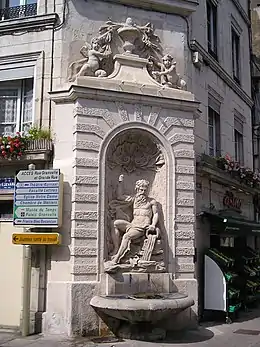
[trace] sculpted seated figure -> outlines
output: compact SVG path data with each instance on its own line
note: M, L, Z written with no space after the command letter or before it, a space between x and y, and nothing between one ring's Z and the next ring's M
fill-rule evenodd
M120 263L120 261L130 249L131 242L140 238L150 236L148 235L153 235L153 241L150 248L151 248L150 256L148 255L145 260L149 260L155 243L159 235L159 229L156 227L159 219L158 213L157 202L152 198L148 197L148 193L149 181L142 179L137 181L135 187L136 194L133 196L127 196L123 194L123 184L124 176L120 175L119 179L117 203L119 201L124 202L132 207L133 220L129 221L124 219L116 219L114 222L114 230L112 230L112 237L114 248L114 250L110 265Z
M151 57L150 58L150 59L153 64L158 67L160 71L152 71L152 75L157 82L172 88L175 88L185 90L186 88L186 82L177 74L176 69L176 63L173 58L170 54L166 54L162 59L162 64Z

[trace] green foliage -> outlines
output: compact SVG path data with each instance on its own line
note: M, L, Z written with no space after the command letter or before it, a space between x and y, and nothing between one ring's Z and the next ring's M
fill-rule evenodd
M28 140L39 140L41 139L52 140L52 133L50 129L46 128L41 128L37 126L35 126L31 128L30 129L28 132Z

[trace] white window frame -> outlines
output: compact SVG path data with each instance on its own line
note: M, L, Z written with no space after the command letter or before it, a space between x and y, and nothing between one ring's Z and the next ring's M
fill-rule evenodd
M18 91L17 95L17 103L16 120L15 133L18 132L22 131L22 127L24 123L24 94L21 93L25 90L23 84L26 79L21 79L23 80L5 81L0 82L0 90L16 90ZM34 106L35 94L35 78L27 78L33 80L33 96L32 115L32 119L31 123L34 124L35 104ZM5 87L7 86L1 86L2 83L8 84L9 81L10 85L11 86ZM15 124L10 122L4 123L0 122L1 125L10 124ZM15 135L13 134L0 134L3 135ZM12 84L14 84L17 83L17 86L12 86Z

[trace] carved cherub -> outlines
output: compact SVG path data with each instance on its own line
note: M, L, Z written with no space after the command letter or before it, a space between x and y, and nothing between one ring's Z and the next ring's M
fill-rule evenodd
M152 75L155 80L163 85L167 85L168 87L186 90L186 82L177 74L176 69L176 62L170 54L166 54L162 59L162 63L161 63L157 61L152 57L150 57L150 61L161 70L159 71L152 71Z
M106 45L106 47L102 47L98 38L93 38L91 42L91 46L87 43L81 48L80 52L85 58L72 63L69 67L70 72L69 81L73 81L77 76L87 76L104 77L108 76L105 70L101 69L101 63L104 58L108 58L112 53L109 45Z

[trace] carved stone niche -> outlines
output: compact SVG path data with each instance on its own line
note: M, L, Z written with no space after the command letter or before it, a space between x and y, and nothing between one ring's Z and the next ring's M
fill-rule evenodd
M166 272L165 261L167 239L164 224L164 219L166 207L166 179L167 165L164 159L163 150L153 136L144 130L133 129L122 132L112 140L107 151L106 160L106 181L105 197L106 206L105 228L104 272L113 273L118 271L127 272Z

